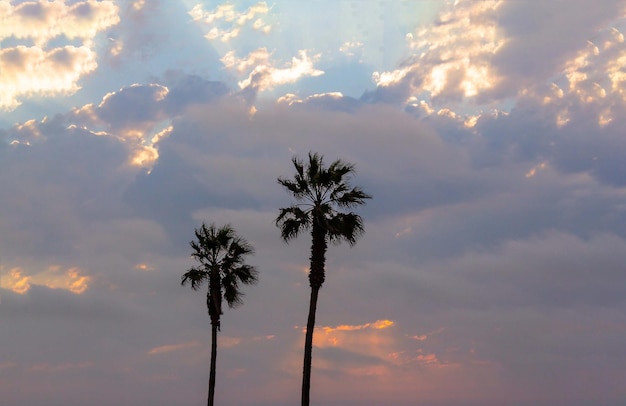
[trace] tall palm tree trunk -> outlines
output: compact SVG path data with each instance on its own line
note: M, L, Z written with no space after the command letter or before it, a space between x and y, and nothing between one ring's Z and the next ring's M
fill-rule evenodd
M311 263L309 278L311 289L310 303L305 342L303 370L302 395L301 406L309 406L312 359L312 347L316 310L319 290L325 279L325 255L327 246L325 229L319 224L317 219L314 219L311 232L312 236L312 240L311 255L310 259Z
M216 365L217 343L217 332L218 326L214 323L212 323L212 336L211 351L210 370L209 385L208 402L208 406L213 406L214 402L215 383L216 371Z
M315 322L316 309L319 289L319 288L312 288L311 291L310 304L308 318L306 332L304 356L303 368L302 397L301 406L308 406L309 404L311 374L312 358L312 348L313 334Z

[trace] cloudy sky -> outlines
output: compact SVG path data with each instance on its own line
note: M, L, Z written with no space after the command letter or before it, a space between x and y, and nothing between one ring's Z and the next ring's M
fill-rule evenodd
M180 276L193 263L189 256L194 228L204 222L229 223L257 249L249 261L260 270L260 284L246 289L245 305L224 313L219 341L216 401L221 405L281 406L297 404L301 382L303 333L308 305L308 237L285 246L273 222L280 208L292 203L275 178L293 175L290 157L314 151L356 164L354 181L374 197L360 210L367 231L355 247L330 246L326 282L320 293L313 358L312 401L317 405L462 406L617 406L626 403L626 74L626 0L551 0L547 1L323 0L308 1L90 0L0 0L0 390L3 406L200 405L206 399L210 334L204 294L180 286Z

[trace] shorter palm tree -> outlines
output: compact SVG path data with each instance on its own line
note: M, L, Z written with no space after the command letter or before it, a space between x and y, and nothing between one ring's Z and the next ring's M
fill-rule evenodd
M213 224L207 227L203 222L201 227L195 230L196 240L189 242L194 252L190 255L199 262L199 266L188 269L182 277L182 285L190 284L192 290L198 290L206 281L208 285L207 300L207 306L212 328L212 337L208 402L208 406L213 406L215 384L217 341L217 332L220 328L220 324L222 312L222 304L223 298L231 309L242 303L243 294L240 289L240 285L255 284L257 280L258 272L255 267L245 264L244 257L254 252L253 247L244 239L238 236L229 224L218 228Z

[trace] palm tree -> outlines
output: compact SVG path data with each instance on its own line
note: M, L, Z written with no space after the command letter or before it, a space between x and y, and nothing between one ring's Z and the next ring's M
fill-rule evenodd
M253 247L244 239L238 236L229 224L218 228L213 224L208 227L203 223L201 227L195 230L196 240L189 242L194 252L190 255L199 262L199 266L190 268L182 277L182 285L190 284L193 290L198 290L206 281L208 285L207 300L207 306L212 328L212 339L209 383L208 406L213 406L215 384L217 341L217 332L220 328L220 321L222 313L222 300L224 299L231 309L242 303L243 294L240 290L240 285L256 284L258 272L255 267L244 264L244 256L254 253Z
M353 246L358 238L364 231L362 218L353 212L345 213L341 209L348 209L365 203L365 199L372 198L359 187L350 187L348 178L355 172L354 165L338 160L332 162L328 168L324 167L323 156L316 153L309 153L307 164L295 156L292 161L296 171L293 179L278 178L278 182L294 196L296 203L286 208L281 208L275 223L281 230L282 239L286 242L296 237L303 231L310 231L312 238L309 279L311 290L310 302L305 341L302 389L302 406L309 406L309 398L311 371L312 343L316 309L319 290L325 279L325 258L328 242L337 243L344 241Z

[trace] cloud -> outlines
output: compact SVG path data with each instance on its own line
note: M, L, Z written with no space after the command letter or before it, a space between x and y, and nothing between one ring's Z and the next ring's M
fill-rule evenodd
M312 54L308 49L299 49L291 53L291 57L283 52L276 53L277 49L267 45L275 42L266 35L260 36L256 34L244 36L248 45L242 48L237 45L242 41L239 37L250 27L255 30L265 34L272 34L272 25L266 22L265 17L270 18L269 14L272 8L264 2L260 2L251 6L244 11L238 11L235 5L229 4L219 5L214 11L205 11L202 5L196 5L189 13L194 21L212 27L204 37L210 40L221 53L221 61L226 69L237 79L237 84L242 91L241 95L252 104L258 92L271 90L277 86L294 83L305 77L314 77L322 75L323 71L313 66L320 59L321 54ZM248 49L247 56L237 56L241 49ZM251 42L257 45L250 52Z
M11 290L16 293L21 294L27 293L30 288L30 283L31 277L23 274L23 270L18 267L11 269L8 273L8 281L5 276L3 282L3 288Z
M587 4L580 1L570 4L574 7L565 9L554 3L546 3L538 6L519 2L506 2L502 5L499 17L499 24L508 40L505 46L494 59L494 66L508 78L503 84L503 88L521 88L550 79L555 73L559 73L570 59L590 41L597 37L599 31L604 29L626 16L623 2L616 0L609 0L603 7L591 9L584 12L577 6Z
M87 290L92 279L90 276L85 275L83 271L76 267L72 267L64 270L59 266L50 266L40 272L32 273L28 278L29 283L40 285L44 285L52 289L63 289L71 292L75 294L82 294ZM21 294L26 292L17 292Z
M272 28L270 24L265 22L262 16L268 14L270 7L264 2L260 2L251 6L244 11L237 11L234 4L221 4L215 10L209 11L204 10L201 4L196 5L189 13L194 21L204 24L211 27L205 37L210 40L218 39L223 42L227 42L234 38L238 37L241 31L247 24L254 30L266 34L270 32Z
M79 39L87 46L97 33L118 23L118 8L113 1L98 1L88 0L68 4L64 1L26 1L14 5L8 1L0 1L0 10L3 23L0 29L0 40L11 37L18 39L31 39L37 48L42 48L51 40L62 35L70 40Z
M45 373L64 372L70 370L89 368L94 366L93 362L82 362L84 363L73 364L69 363L57 364L58 365L43 364L33 365L26 370L29 372L41 373Z
M502 5L503 1L462 1L449 5L448 9L440 14L435 24L421 29L415 35L411 34L407 36L408 45L415 55L391 72L374 72L373 79L379 88L379 92L397 91L402 103L410 96L426 92L432 100L438 103L455 102L474 97L486 90L493 88L500 79L498 73L491 67L491 58L505 45L506 39L501 37L497 21L497 11Z
M174 129L171 122L188 105L221 97L224 88L191 77L171 80L171 88L155 84L131 86L109 94L98 104L84 106L66 114L40 120L31 120L1 132L2 138L11 143L0 148L2 173L0 183L4 191L1 198L0 221L4 230L3 246L14 257L26 256L35 249L43 256L64 256L84 249L80 241L85 241L82 232L91 226L100 227L99 222L109 216L109 227L118 225L114 220L126 210L121 198L140 171L151 169L159 157L158 145L170 136ZM31 187L34 183L44 182L42 187ZM32 211L31 215L15 215ZM147 225L137 225L139 230Z
M228 378L220 389L235 403L289 404L298 397L303 336L299 327L306 319L309 290L306 279L310 242L306 235L285 247L273 223L278 209L291 201L274 180L294 174L290 157L316 151L357 164L356 182L375 197L361 210L367 231L354 248L330 246L327 259L328 278L318 304L314 365L320 402L346 405L376 401L408 405L418 397L426 404L582 403L614 403L623 398L624 299L621 291L626 235L623 165L622 39L618 28L602 30L591 42L572 40L569 50L532 74L548 71L560 63L564 74L539 81L520 93L496 57L511 44L512 29L500 19L513 3L521 13L526 2L507 2L490 11L480 2L460 2L458 12L443 13L437 26L453 28L445 49L434 47L380 78L377 94L393 105L350 98L333 90L309 93L290 91L275 102L258 103L255 115L237 88L179 70L99 93L98 97L58 115L20 122L0 132L0 255L3 259L2 310L7 322L23 328L1 330L0 367L5 377L0 384L9 404L44 403L51 397L69 405L91 401L122 404L189 404L201 402L209 353L205 293L180 288L180 276L190 263L188 242L200 221L230 222L257 248L253 262L261 272L259 285L246 291L245 306L224 315L219 367ZM282 64L271 50L254 46L246 58L230 53L222 61L235 76L265 90L284 82L271 72L292 69L294 64ZM443 56L460 63L458 71L447 71L436 101L420 93ZM480 112L443 100L496 99L501 94L519 96L509 107ZM468 65L454 49L455 40L463 39L464 15L472 16L471 27L485 27L484 45L476 32L468 32ZM475 96L467 95L470 66L489 65L490 86L477 84ZM283 77L300 78L319 62L308 54L297 58L307 68ZM267 67L252 78L249 74L262 64ZM542 395L529 401L529 387ZM102 375L111 387L101 387Z
M40 48L32 47L19 46L0 50L0 67L3 73L0 83L0 91L2 95L0 101L0 108L11 110L20 105L20 99L25 96L38 95L71 94L79 89L77 82L82 76L95 70L97 66L95 53L87 47L81 47L67 46L46 51Z
M484 252L469 252L454 259L442 262L439 270L431 269L443 276L462 278L454 284L445 284L449 287L456 286L449 294L448 300L452 300L455 306L467 306L470 300L475 306L493 306L517 308L529 306L535 308L571 309L575 307L601 308L621 305L622 298L615 284L619 278L620 248L625 242L623 237L613 234L595 234L584 240L572 234L552 230L522 239L512 239ZM447 266L450 271L444 271Z
M441 333L446 329L444 328L440 328L438 329L430 332L426 334L414 335L410 336L411 339L419 341L424 341L428 339L430 337Z
M301 106L307 109L312 108L317 108L332 111L355 112L363 103L358 100L348 96L344 96L341 92L330 92L328 93L308 95L303 101L296 94L288 93L278 98L276 102L278 105L285 104L291 107L296 107Z
M586 79L587 75L578 71L584 62L585 46L589 41L599 40L598 33L611 21L624 16L624 6L618 1L609 1L606 7L594 9L591 13L582 13L580 8L574 7L563 10L555 2L538 7L528 2L493 1L461 1L450 3L439 15L435 23L407 36L407 44L413 54L395 69L387 72L375 72L373 76L377 89L364 95L364 99L400 103L405 103L412 96L430 100L438 106L465 101L487 105L519 95L559 76L564 71L570 83ZM616 71L607 66L592 66L595 73L603 75ZM615 28L609 30L615 38L601 45L606 48L621 38ZM616 62L620 58L610 58Z
M148 352L149 355L158 355L193 348L199 347L200 343L196 341L189 342L178 344L164 345L152 348Z
M527 163L526 174L532 174L550 167L554 170L572 173L587 174L600 181L619 185L623 184L623 176L619 176L622 161L618 158L619 152L624 150L623 140L618 135L622 121L620 112L625 106L619 72L624 51L624 44L618 29L602 29L596 34L595 43L587 42L585 47L573 53L564 63L561 75L556 75L552 81L534 84L521 90L516 102L506 113L497 110L459 114L446 107L438 107L436 101L430 102L415 96L409 97L406 110L429 122L441 133L455 142L473 146L469 150L474 164L480 166L499 165L504 159ZM381 86L376 94L389 96L394 93L380 93Z
M363 48L364 44L362 42L356 41L347 41L343 43L339 49L339 51L345 54L349 57L354 57L357 55L362 53Z
M253 67L249 73L247 79L241 80L238 84L241 89L253 89L257 91L264 91L283 84L293 83L304 77L313 77L323 75L324 71L314 68L314 63L319 56L308 57L306 50L299 51L298 56L292 57L291 63L283 68L276 67L274 63L270 61L270 54L264 47L250 53L246 58L238 59L231 53L227 54L222 60L227 68L234 68L240 73Z
M143 264L136 264L134 268L141 271L146 271L146 272L155 270L154 269L154 268L149 265L145 264L141 263Z
M320 349L321 363L320 369L334 373L345 373L351 375L372 375L389 374L388 367L380 365L381 359L384 363L388 362L388 357L395 345L392 333L380 331L393 327L395 323L390 320L379 320L375 322L356 325L320 326L314 343L315 347Z
M521 161L509 150L518 136L497 145L495 135L522 125L508 116L483 117L470 129L451 114L418 118L389 106L361 105L350 113L316 108L305 103L279 104L249 117L246 103L224 96L204 105L190 105L171 118L169 136L158 139L159 156L150 174L128 166L129 152L121 138L79 129L93 120L70 112L63 117L21 124L4 136L32 143L3 146L3 175L3 229L31 244L28 250L6 239L0 246L11 247L11 264L27 269L22 258L36 252L39 261L50 262L48 240L69 239L69 244L59 244L54 255L74 259L93 281L82 296L34 285L24 296L3 291L3 306L14 318L40 314L61 324L47 332L32 319L33 336L26 343L3 331L3 340L39 348L36 338L55 340L54 331L84 339L54 354L37 353L27 356L15 343L4 349L3 363L14 362L6 382L14 385L20 376L16 371L33 365L95 362L93 367L80 370L88 387L104 373L117 385L149 388L159 396L184 381L191 393L206 382L194 376L206 370L207 351L188 351L187 343L206 343L208 323L203 297L178 286L180 274L186 267L190 232L200 219L230 221L256 245L262 278L258 286L246 292L246 305L225 315L223 325L226 341L219 366L230 377L221 390L243 400L253 396L280 404L296 392L301 370L301 331L291 328L306 320L307 277L299 270L307 266L309 242L305 238L286 248L271 230L276 208L289 202L272 180L292 173L290 148L301 155L313 149L357 163L357 182L376 197L364 210L367 232L354 249L330 247L327 282L320 297L314 366L320 386L319 398L347 402L346 385L358 389L357 399L385 395L399 403L411 395L417 381L422 397L431 401L456 401L449 382L475 400L496 403L498 399L522 399L519 381L525 388L539 384L547 399L563 404L584 394L584 389L620 394L612 379L593 378L587 388L563 393L576 374L555 374L564 363L573 371L588 371L613 356L607 368L618 376L621 346L619 279L624 241L620 189L593 179L559 171L550 163L530 177L524 176L543 161L530 157ZM155 100L162 87L126 88L107 98L105 103L145 103L146 117L169 117L166 98ZM39 200L27 191L44 190L48 213L70 202L72 217L80 226L65 235L71 222L43 222L39 207L10 204L10 196L18 202ZM61 168L55 195L42 186L51 182L49 167ZM34 218L29 228L11 223L17 212L22 219ZM93 358L94 347L107 349L108 359ZM490 166L477 164L481 153L493 158ZM134 272L137 263L155 268L150 272ZM250 392L239 395L236 388L245 382ZM70 371L58 371L55 379L66 380ZM254 340L258 335L273 335L273 340ZM88 172L88 179L76 178L75 172ZM118 128L126 128L127 120L121 116ZM82 317L93 327L84 331ZM10 174L18 173L22 188ZM78 126L70 132L67 119ZM63 400L80 402L68 394ZM345 324L358 316L362 322ZM45 165L34 165L45 156ZM98 104L91 111L98 118Z
M68 6L63 2L26 2L15 5L3 0L0 4L0 18L3 22L0 32L0 41L11 37L17 41L18 45L3 47L0 51L0 69L3 73L0 79L0 108L11 111L20 105L22 98L36 96L66 95L74 93L79 89L78 80L85 75L94 71L97 67L96 54L93 48L93 38L101 31L119 22L118 9L113 2L82 1ZM69 44L62 46L48 47L48 43L54 38L65 38L69 41L80 40L82 45Z
M379 320L372 323L368 323L361 325L341 325L333 327L327 326L323 326L322 328L325 333L330 333L338 331L352 331L366 329L370 328L373 329L383 329L388 328L394 325L394 322L390 320Z

